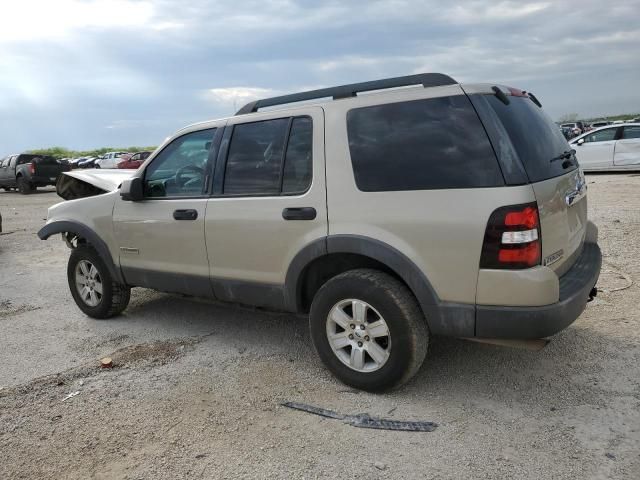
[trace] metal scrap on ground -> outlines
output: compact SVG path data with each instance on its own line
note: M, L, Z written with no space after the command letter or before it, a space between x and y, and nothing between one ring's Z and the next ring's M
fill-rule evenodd
M372 417L367 414L348 415L342 414L323 408L296 402L285 402L281 405L294 409L303 411L317 415L338 420L355 427L364 428L381 429L401 431L424 432L432 432L438 427L437 423L425 421L402 421L376 418Z

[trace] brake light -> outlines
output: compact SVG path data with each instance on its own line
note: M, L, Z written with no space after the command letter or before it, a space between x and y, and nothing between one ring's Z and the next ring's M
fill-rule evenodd
M518 269L529 268L540 264L541 256L541 246L539 212L536 203L502 207L494 211L491 215L486 228L479 268L504 269Z
M31 175L34 175L35 173L35 164L34 162L30 162L29 165L29 171Z

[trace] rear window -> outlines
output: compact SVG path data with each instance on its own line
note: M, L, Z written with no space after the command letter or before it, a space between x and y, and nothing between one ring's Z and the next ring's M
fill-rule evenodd
M508 97L510 101L508 106L492 95L483 95L497 115L526 171L530 182L536 182L562 175L577 168L577 163L575 159L568 168L563 168L564 161L550 161L558 156L571 149L562 133L554 122L529 98L512 96Z
M350 150L356 184L361 191L393 191L503 186L504 181L493 150L480 121L467 97L454 96L395 103L354 109L348 112L347 123Z

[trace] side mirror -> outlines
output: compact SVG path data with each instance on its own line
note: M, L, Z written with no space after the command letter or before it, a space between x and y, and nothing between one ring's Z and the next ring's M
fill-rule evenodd
M577 141L577 145L580 146L585 143L585 139L583 138L582 138Z
M143 198L143 183L142 178L138 177L134 177L123 181L120 190L120 195L124 201L141 201Z

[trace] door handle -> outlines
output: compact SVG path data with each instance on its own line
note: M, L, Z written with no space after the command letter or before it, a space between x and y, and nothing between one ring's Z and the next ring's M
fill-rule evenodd
M283 219L288 220L314 220L316 217L316 212L315 208L311 207L295 207L293 208L286 208L282 211L282 215Z
M193 209L178 209L180 210L175 210L173 213L173 218L176 220L196 220L198 216L198 214L197 210Z

